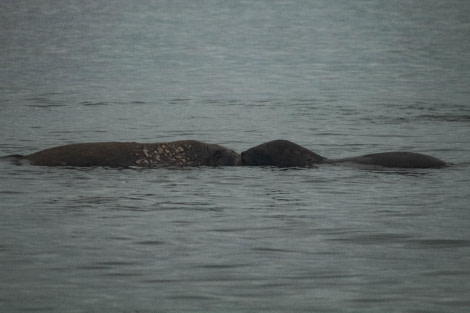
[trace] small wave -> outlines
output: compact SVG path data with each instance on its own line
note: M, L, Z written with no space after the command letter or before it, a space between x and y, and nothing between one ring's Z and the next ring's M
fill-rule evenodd
M451 248L470 247L470 240L452 239L418 239L416 240L410 240L408 243L411 247L416 248Z
M145 241L141 241L135 242L135 244L142 245L151 245L149 246L160 245L165 244L165 242L164 241L152 240L149 240Z
M45 108L62 107L64 107L67 105L63 104L30 104L28 106L30 107Z
M191 101L191 99L187 98L174 98L176 99L171 99L169 102L169 104L182 104L187 103Z
M418 118L427 120L436 121L455 122L470 122L470 115L458 115L449 114L445 115L422 115L418 116Z
M390 233L375 233L371 234L364 234L350 235L350 236L331 239L331 240L344 242L351 243L368 245L371 244L393 244L406 242L410 240L410 236L402 234Z
M84 101L80 103L81 105L88 106L100 106L109 105L112 103L102 101L96 102L95 102Z
M39 97L34 97L25 99L25 101L31 102L33 102L27 105L30 107L48 108L51 107L62 107L68 105L60 101L51 99L51 98L44 96L37 96Z

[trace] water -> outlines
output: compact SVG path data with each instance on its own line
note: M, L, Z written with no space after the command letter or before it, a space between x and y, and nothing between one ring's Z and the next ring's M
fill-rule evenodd
M226 2L210 1L180 1L83 1L79 3L40 1L2 1L0 5L0 155L31 152L62 144L93 141L129 141L148 142L193 139L225 145L239 152L266 141L283 138L305 146L322 155L337 158L382 151L403 150L427 153L455 164L451 167L437 170L375 171L325 165L317 169L231 168L157 169L49 168L0 164L0 312L467 312L470 306L469 155L470 148L469 5L468 1L252 1Z

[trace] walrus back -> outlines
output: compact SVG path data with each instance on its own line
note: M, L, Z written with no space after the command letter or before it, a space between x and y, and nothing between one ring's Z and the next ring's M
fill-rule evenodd
M382 153L367 154L361 157L369 161L368 162L379 165L385 167L408 168L438 168L445 167L447 163L437 158L427 155L419 153L409 152L386 152Z
M325 163L335 164L342 163L347 163L371 166L376 166L388 168L402 168L406 169L417 168L439 168L447 166L449 165L447 163L437 158L425 154L410 152L385 152L381 153L376 153L359 156L340 159L330 159L325 161Z
M92 166L115 167L125 167L136 166L153 168L154 167L176 167L199 166L236 165L240 164L240 155L233 151L222 146L191 140L159 143L112 142L80 143L54 147L44 150L22 157L23 160L28 160L32 165L53 166L61 166L84 167Z
M37 152L23 157L30 161L32 165L55 166L75 166L79 167L92 166L123 167L127 167L135 163L135 154L131 152L137 147L137 143L127 143L106 142L102 143L85 143L73 144L55 147Z

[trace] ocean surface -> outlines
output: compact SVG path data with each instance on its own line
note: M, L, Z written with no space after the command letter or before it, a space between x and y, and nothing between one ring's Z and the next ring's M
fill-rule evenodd
M342 166L325 165L315 169L280 169L268 167L210 167L175 169L52 168L0 162L0 312L116 312L121 313L194 312L469 312L470 300L470 1L347 0L169 1L42 1L0 1L0 155L27 154L53 146L81 142L110 141L159 142L192 139L224 145L239 152L272 139L288 139L331 159L377 152L403 150L430 154L453 164L448 168L422 170L368 170Z

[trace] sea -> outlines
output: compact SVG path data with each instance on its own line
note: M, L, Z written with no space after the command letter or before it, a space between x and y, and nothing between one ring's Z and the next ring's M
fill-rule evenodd
M461 313L470 311L470 1L464 0L235 0L176 0L104 1L6 0L0 2L0 155L27 154L51 147L73 143L109 141L162 142L190 139L219 144L239 152L274 139L288 139L325 157L340 158L384 151L409 151L430 154L451 164L442 169L369 169L330 165L310 169L262 167L206 167L174 169L41 167L0 161L0 312L134 313L181 312L368 312Z

